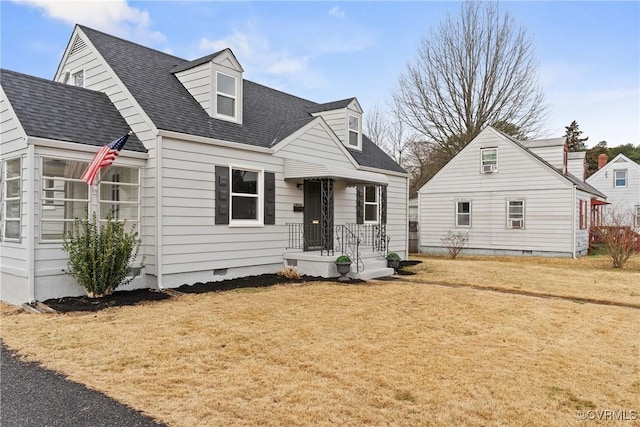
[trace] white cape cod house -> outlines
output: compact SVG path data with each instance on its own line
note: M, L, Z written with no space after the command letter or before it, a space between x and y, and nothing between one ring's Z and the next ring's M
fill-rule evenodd
M104 219L109 212L138 226L146 266L128 288L164 288L278 271L285 265L295 265L302 274L337 277L333 260L343 252L353 257L352 275L363 278L391 274L383 258L390 250L407 257L407 173L362 133L363 112L356 98L321 104L299 98L243 79L243 69L229 48L191 62L79 25L74 29L53 81L49 81L2 69L0 162L2 169L0 296L3 301L19 303L84 293L71 277L62 272L67 260L61 242L74 220L88 210ZM99 147L129 132L134 133L113 165L101 171L98 184L89 188L79 177Z
M419 246L422 253L446 253L446 248L442 240L449 231L456 233L468 233L469 244L461 253L487 255L526 255L574 257L586 254L589 248L589 234L591 222L598 216L606 196L585 182L585 153L568 153L565 138L524 141L518 141L491 127L487 127L419 190Z

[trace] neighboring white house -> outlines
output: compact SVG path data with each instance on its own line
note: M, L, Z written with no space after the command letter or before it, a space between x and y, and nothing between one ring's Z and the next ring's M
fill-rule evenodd
M584 171L584 156L577 155L569 156L564 138L528 141L518 141L491 127L487 127L419 190L419 237L421 253L444 253L446 249L441 239L450 231L468 233L469 243L463 254L535 255L576 257L587 253L589 245L590 214L593 208L604 201L604 195L567 171Z
M606 195L609 203L605 210L608 212L616 212L622 215L633 215L636 229L640 228L640 165L622 154L618 155L608 163L606 154L600 154L598 161L599 169L586 180L589 184Z
M229 48L192 62L81 26L76 26L64 53L53 82L2 69L0 163L2 167L0 299L15 303L82 294L83 290L63 272L67 259L60 241L73 222L87 210L104 219L109 212L138 226L146 266L129 288L148 287L162 289L189 284L278 271L285 265L294 265L304 274L337 276L333 260L344 251L361 260L351 267L363 278L389 274L383 255L390 250L407 257L408 174L362 133L363 112L355 97L321 105L243 79L243 69ZM99 147L130 131L134 132L114 164L101 172L99 184L89 188L79 177Z

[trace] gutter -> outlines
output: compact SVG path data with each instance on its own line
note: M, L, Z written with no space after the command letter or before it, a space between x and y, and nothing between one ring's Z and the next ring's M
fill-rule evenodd
M156 285L159 291L164 289L162 277L162 262L163 236L162 232L163 228L162 214L163 210L162 195L163 184L162 179L162 172L163 168L162 163L162 147L163 137L159 135L156 140L156 165L155 169L156 175L156 243Z

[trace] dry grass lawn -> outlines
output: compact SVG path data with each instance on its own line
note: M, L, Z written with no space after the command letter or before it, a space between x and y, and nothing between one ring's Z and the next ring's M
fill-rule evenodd
M417 274L404 280L353 285L315 283L175 297L170 300L131 307L112 308L96 313L30 315L2 306L2 340L28 360L35 360L172 426L265 425L404 425L408 426L479 425L558 426L587 425L578 418L578 410L640 410L640 309L512 294L462 287L435 286L417 282L462 283L510 286L556 294L636 301L640 292L640 271L634 267L618 273L574 260L508 260L423 258ZM591 282L573 281L573 277L594 277ZM609 422L605 425L634 425L627 421ZM520 273L507 277L500 274L510 269Z

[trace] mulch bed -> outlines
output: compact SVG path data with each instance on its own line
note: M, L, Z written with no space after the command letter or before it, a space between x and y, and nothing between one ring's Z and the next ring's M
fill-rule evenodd
M130 291L116 291L111 295L99 298L89 298L85 296L50 299L43 302L47 306L61 313L78 311L83 312L95 312L109 307L135 305L144 302L165 300L172 297L169 293L148 289L139 289ZM303 276L298 279L291 279L273 274L265 274L212 282L198 282L191 285L186 284L172 290L182 293L199 293L227 291L242 288L256 288L267 287L279 284L311 282L317 281L332 282L338 282L337 280L313 276ZM397 275L411 275L415 273L401 269L404 267L421 263L421 261L402 261ZM352 280L348 282L339 282L343 284L357 284L366 283L362 280Z

